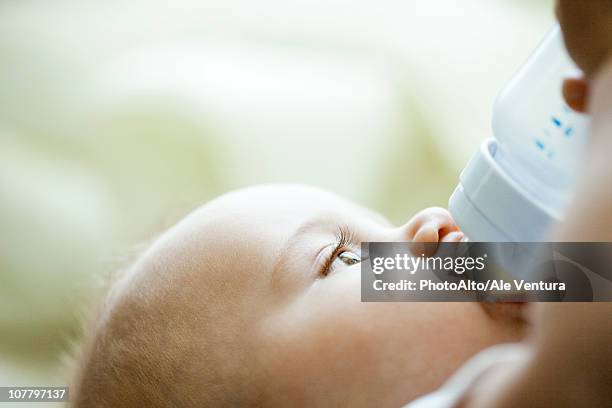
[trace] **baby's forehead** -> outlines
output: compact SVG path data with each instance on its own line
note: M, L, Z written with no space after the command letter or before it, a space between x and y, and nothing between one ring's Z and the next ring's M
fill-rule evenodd
M270 220L270 224L291 226L316 219L323 219L346 218L355 223L373 221L382 225L390 226L390 222L378 213L341 197L333 193L309 186L291 185L265 185L235 191L221 196L206 205L212 214L208 216L223 218L228 217L236 217L246 224L252 220L259 221L259 225L265 227L260 221Z
M271 256L276 256L290 238L305 237L318 233L337 233L340 227L346 227L358 236L361 231L370 231L393 227L390 222L378 213L328 192L311 187L284 185L270 185L240 190L224 195L203 207L196 217L203 225L201 229L209 231L208 237L218 236L226 247L231 247L235 249L260 251L257 255L266 261Z
M258 285L265 273L270 273L286 244L293 236L302 232L333 232L338 224L380 223L384 221L373 221L372 212L332 194L313 188L297 186L264 186L241 190L224 195L195 211L161 236L141 258L135 268L135 274L146 276L140 284L167 287L171 285L177 285L176 296L180 295L180 285L199 285L201 293L215 292L219 286L232 284L236 290L247 285Z
M364 209L333 194L313 188L298 186L275 185L251 188L237 191L224 195L205 206L197 217L202 226L202 230L209 230L209 238L214 235L223 240L223 244L237 249L245 247L262 251L258 254L263 257L281 247L283 242L296 233L328 228L337 223L345 223L351 220L354 224L371 218Z

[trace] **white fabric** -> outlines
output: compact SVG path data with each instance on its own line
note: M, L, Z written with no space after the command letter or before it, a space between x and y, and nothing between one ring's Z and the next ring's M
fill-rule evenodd
M477 378L487 370L495 365L506 361L524 358L529 351L526 346L518 344L512 344L500 345L489 348L479 353L468 361L440 388L436 391L420 398L408 404L403 408L453 408L459 403L461 398L466 392Z

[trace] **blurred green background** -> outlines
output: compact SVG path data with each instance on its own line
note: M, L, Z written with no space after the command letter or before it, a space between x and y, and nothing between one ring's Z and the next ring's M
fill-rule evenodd
M56 1L4 0L0 3L0 385L63 384L59 360L78 331L79 315L103 277L114 271L125 257L194 207L227 190L259 183L278 182L307 183L329 189L378 210L399 224L422 207L446 204L461 169L483 138L490 136L491 106L498 91L519 67L553 23L552 0L384 0L356 1L334 0L204 0Z

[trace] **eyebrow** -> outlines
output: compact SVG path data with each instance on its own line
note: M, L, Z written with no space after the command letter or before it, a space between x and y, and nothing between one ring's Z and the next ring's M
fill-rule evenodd
M296 229L294 233L286 239L278 254L272 270L272 282L278 282L281 278L280 274L287 259L285 255L291 252L291 251L301 240L299 239L306 235L309 235L315 232L320 232L322 233L329 232L330 236L334 236L336 222L333 218L328 216L329 217L321 217L311 220L306 221ZM331 224L335 227L330 227Z
M317 232L322 233L328 233L331 238L335 241L337 229L342 225L346 226L354 232L356 227L351 223L339 223L337 217L331 214L326 214L306 221L297 228L284 242L276 257L270 277L273 288L279 281L283 279L282 271L287 261L286 254L289 254L296 245L301 242L301 237ZM378 213L362 206L363 215L370 220L388 227L393 227L393 224L387 219ZM313 260L316 260L327 245L318 250ZM311 275L304 275L305 278ZM354 236L359 236L359 233Z

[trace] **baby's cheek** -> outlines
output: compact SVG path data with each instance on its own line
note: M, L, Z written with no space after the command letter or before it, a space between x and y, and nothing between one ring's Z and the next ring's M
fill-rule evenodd
M376 342L371 341L372 330L367 319L368 304L360 302L360 273L358 267L350 271L338 271L312 284L307 292L266 321L266 326L263 331L268 355L264 363L272 365L269 369L282 387L293 392L303 391L303 384L317 378L316 384L305 391L308 395L302 395L312 405L318 405L311 401L311 395L326 395L348 386L356 380L352 377L367 378L367 369L371 369L377 360L372 357L372 349L376 350Z

